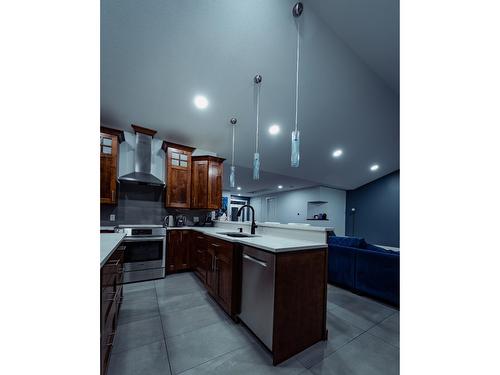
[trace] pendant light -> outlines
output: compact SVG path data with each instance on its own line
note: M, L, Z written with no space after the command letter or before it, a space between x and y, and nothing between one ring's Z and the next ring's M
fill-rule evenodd
M260 84L262 81L262 76L257 74L254 78L254 84L255 82L257 92L256 97L256 138L255 151L253 161L253 180L259 180L260 157L258 150L259 125L260 98Z
M291 167L299 167L300 159L300 133L298 129L298 112L299 90L299 73L300 51L300 23L298 19L301 15L303 11L303 5L300 1L293 6L292 12L293 16L297 19L296 23L297 27L297 34L296 57L296 75L295 98L295 128L292 132L291 143Z
M230 173L229 177L230 187L233 188L235 187L235 167L234 162L235 142L235 127L237 122L237 118L231 118L230 120L230 124L232 127L232 157L231 162Z

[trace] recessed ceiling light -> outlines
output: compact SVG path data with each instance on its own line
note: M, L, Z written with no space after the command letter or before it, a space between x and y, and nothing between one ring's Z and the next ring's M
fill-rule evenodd
M284 187L282 185L278 185L278 189L282 189Z
M199 109L203 109L207 108L208 104L208 102L207 98L203 96L197 95L196 97L195 95L194 102L195 106Z
M276 124L274 124L269 127L269 132L271 135L275 135L279 133L280 131L280 126Z
M341 156L343 154L343 150L339 149L336 150L332 153L333 157L337 157L336 158Z
M370 169L371 171L375 171L379 169L379 165L377 164L375 164L371 166Z
M242 188L238 186L237 189L237 190L241 190Z
M238 192L238 196L241 196L240 192L239 194Z

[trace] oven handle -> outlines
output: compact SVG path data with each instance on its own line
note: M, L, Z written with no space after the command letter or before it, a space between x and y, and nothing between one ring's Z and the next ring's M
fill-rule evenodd
M158 236L142 237L138 237L134 236L132 237L125 237L123 240L123 242L135 242L154 241L161 241L165 240L165 237L163 236Z

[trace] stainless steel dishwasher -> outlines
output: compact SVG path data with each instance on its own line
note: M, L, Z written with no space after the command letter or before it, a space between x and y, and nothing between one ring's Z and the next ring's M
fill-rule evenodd
M257 249L245 246L243 249L242 284L242 290L241 313L239 317L266 346L268 349L272 350L273 334L274 301L275 281L275 258L274 254Z

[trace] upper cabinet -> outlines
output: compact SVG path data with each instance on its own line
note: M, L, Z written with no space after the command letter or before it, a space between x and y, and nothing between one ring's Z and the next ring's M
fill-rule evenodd
M103 127L101 127L100 132L100 204L117 204L117 182L118 160L118 146L124 139L124 135L122 131Z
M166 207L177 208L190 208L191 194L191 182L192 154L194 148L168 142L164 142L162 147L166 154L166 165L165 169L166 173Z
M221 207L222 197L223 161L226 159L210 156L194 156L192 159L192 176L191 199L191 208L204 209L218 209Z

